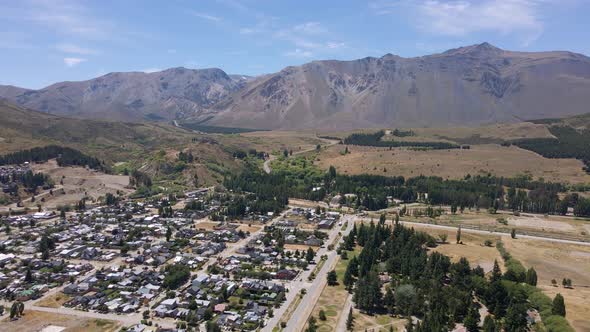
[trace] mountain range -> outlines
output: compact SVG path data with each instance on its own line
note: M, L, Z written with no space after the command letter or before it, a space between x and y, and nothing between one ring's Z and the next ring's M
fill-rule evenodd
M9 86L0 86L0 97L24 107L53 114L85 118L132 121L169 121L192 122L207 125L262 129L347 129L377 127L420 127L476 125L503 122L516 122L528 119L569 116L588 112L590 101L590 57L565 51L543 52L517 52L502 50L485 42L427 56L408 58L387 54L379 58L371 57L349 61L326 60L288 67L276 73L253 77L227 74L219 69L200 69L174 68L154 73L113 73L86 81L57 83L39 90L31 90Z

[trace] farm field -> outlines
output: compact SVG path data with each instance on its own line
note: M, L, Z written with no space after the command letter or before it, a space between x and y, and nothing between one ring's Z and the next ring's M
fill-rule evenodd
M383 148L348 145L349 154L342 154L346 147L342 145L332 146L322 151L315 163L322 169L326 170L331 166L336 167L337 171L344 174L361 174L365 173L379 175L412 177L422 175L434 175L449 179L460 179L467 175L486 174L490 173L499 176L510 177L521 174L529 174L535 178L543 178L548 181L556 181L574 184L590 182L590 176L582 170L583 162L573 159L549 159L532 152L514 146L506 147L495 144L486 144L482 145L472 145L470 149L432 150L423 151L404 148Z

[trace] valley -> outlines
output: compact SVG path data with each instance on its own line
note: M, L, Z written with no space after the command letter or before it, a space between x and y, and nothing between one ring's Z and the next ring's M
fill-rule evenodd
M486 115L447 114L445 120L425 107L384 106L387 117L379 115L380 96L395 94L380 83L413 78L417 85L438 70L462 72L461 61L473 61L470 66L494 65L503 78L492 78L484 70L477 86L491 94L481 98L522 98L512 68L529 68L530 56L540 61L538 66L551 66L555 58L566 60L565 72L586 62L585 56L557 53L533 55L500 50L487 45L477 45L426 57L422 63L389 55L346 62L318 62L259 77L240 79L216 70L194 71L178 68L150 74L119 73L84 82L61 83L39 91L0 89L8 98L0 102L0 177L2 188L0 195L0 303L3 307L0 330L56 328L93 331L178 329L272 331L355 331L374 330L463 331L491 324L518 331L590 331L584 308L588 307L587 281L590 222L589 119L574 102L569 109L545 119L545 110L518 115L532 120L524 122L505 110L489 109ZM122 112L118 100L96 107L87 93L107 94L110 80L124 83L118 88L132 91ZM58 90L85 101L75 107L52 106L41 109ZM324 84L318 73L338 86L332 106L323 105ZM131 95L158 88L158 96L138 102ZM295 86L319 83L312 95ZM506 79L505 91L486 81ZM557 308L561 295L567 315ZM471 108L460 102L465 113Z

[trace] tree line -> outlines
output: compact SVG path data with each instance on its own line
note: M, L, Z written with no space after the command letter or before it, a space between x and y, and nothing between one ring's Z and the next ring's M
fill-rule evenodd
M0 165L18 164L22 164L26 162L44 162L55 158L59 166L80 166L107 172L108 170L105 164L98 159L87 155L77 150L67 147L52 145L40 147L20 151L0 156Z
M590 174L590 130L587 129L579 131L569 126L550 126L549 131L557 138L538 138L517 140L510 142L524 149L533 151L547 158L573 158L581 160L585 165L584 170Z
M387 141L381 140L386 133L382 130L375 133L354 133L350 135L343 140L344 144L365 146L382 147L412 147L436 149L454 149L461 148L461 146L446 142L423 142L401 141Z

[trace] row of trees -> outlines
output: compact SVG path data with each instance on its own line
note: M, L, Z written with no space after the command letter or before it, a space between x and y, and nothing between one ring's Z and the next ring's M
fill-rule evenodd
M50 146L31 148L33 149L24 150L0 156L0 165L17 164L22 164L26 162L44 162L56 158L58 165L63 166L81 166L103 171L108 171L108 167L98 159L87 155L77 150L67 147L52 145L48 145Z
M462 148L458 145L446 142L425 142L403 141L387 141L381 140L386 133L382 130L375 133L355 133L350 135L343 140L344 144L365 146L384 147L411 147L435 149L455 149Z

